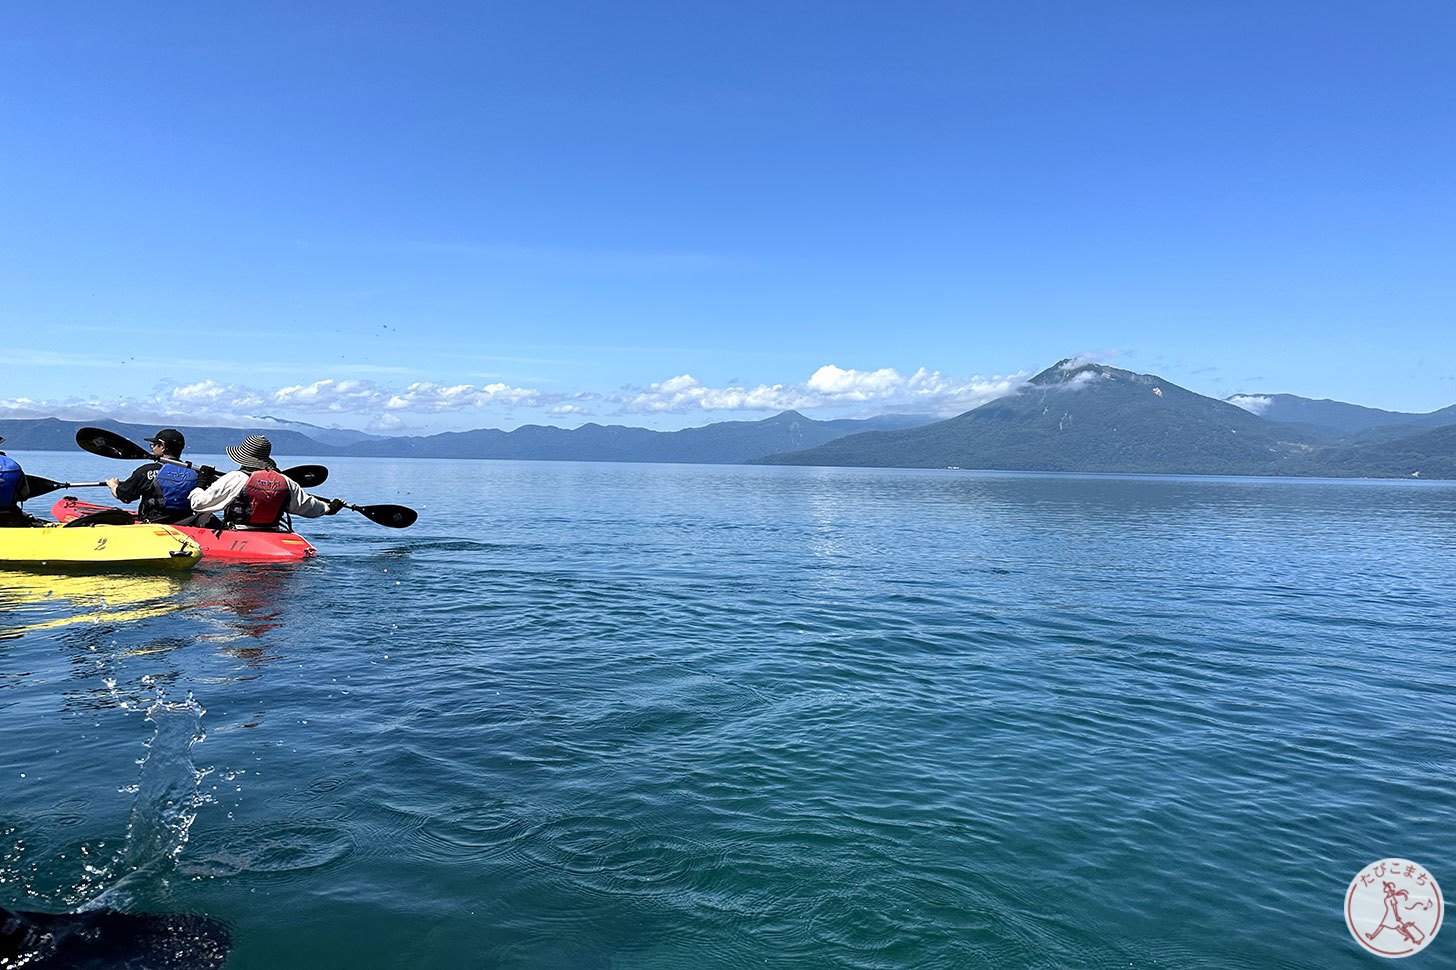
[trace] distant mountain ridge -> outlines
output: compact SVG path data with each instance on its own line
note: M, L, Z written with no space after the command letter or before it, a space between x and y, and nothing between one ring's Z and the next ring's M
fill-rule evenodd
M36 450L53 451L76 451L75 434L80 427L96 426L117 432L145 446L144 438L160 430L157 424L142 425L107 421L66 421L54 418L0 420L0 433L6 440L0 447L10 451ZM187 454L222 454L228 445L236 445L249 434L262 434L269 438L277 455L285 456L340 453L296 431L267 427L228 428L179 426L187 441Z
M763 461L771 464L918 467L1081 472L1240 475L1456 477L1456 432L1446 436L1445 430L1374 444L1333 445L1329 434L1302 425L1272 421L1227 402L1200 395L1157 376L1067 359L1043 371L1017 392L950 419L910 429L849 435L813 449L771 456Z
M259 415L254 419L260 422L270 422L272 426L287 430L294 430L315 441L331 445L348 445L359 441L376 440L385 437L351 429L325 428L304 422L264 415Z
M572 430L530 425L509 432L485 430L375 440L354 445L349 453L383 457L464 457L505 459L696 463L744 463L781 451L814 447L844 435L867 430L894 430L934 419L921 416L817 421L792 410L762 420L721 422L672 432L590 423Z
M250 434L265 434L273 444L275 454L293 459L339 455L385 457L461 458L739 464L777 452L817 446L842 435L873 429L899 429L935 419L923 415L817 421L794 411L787 411L762 420L723 422L671 432L590 423L574 430L530 425L508 432L488 429L411 437L366 436L349 441L321 441L298 431L271 426L235 428L179 427L187 439L187 454L218 454ZM156 426L99 421L81 422L47 418L0 420L0 431L7 449L65 451L75 449L75 430L88 424L107 428L139 442L156 431Z
M1235 394L1225 400L1268 420L1279 422L1304 425L1344 436L1381 429L1398 429L1410 432L1456 424L1456 404L1430 413L1394 412L1325 399L1316 400L1295 395L1279 394Z

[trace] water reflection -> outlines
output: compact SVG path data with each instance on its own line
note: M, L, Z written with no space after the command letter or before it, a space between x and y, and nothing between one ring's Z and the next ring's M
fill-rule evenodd
M252 664L267 660L265 640L267 635L287 625L296 571L292 566L282 567L257 567L246 570L233 570L203 577L194 589L197 594L197 607L206 611L216 631L199 635L199 640L220 644L223 652Z
M103 627L185 611L198 611L212 616L223 630L199 638L219 642L262 638L286 624L293 569L254 568L209 574L70 574L0 571L0 639L16 638L29 633L85 624ZM159 653L182 647L187 641L174 635L136 645L131 653Z
M126 622L158 616L180 609L182 605L178 597L189 577L184 574L57 574L7 570L0 573L0 639L15 638L27 633L86 623L103 624Z
M0 571L0 654L20 647L24 638L39 647L47 637L62 650L53 658L66 668L73 685L64 691L63 709L72 712L114 709L145 710L160 691L171 691L186 662L175 656L200 648L241 662L248 669L208 680L251 680L263 664L278 656L274 640L296 617L297 569L256 567L245 570L228 569L208 574L70 574ZM43 647L21 666L0 674L6 684L33 676L44 678L57 672ZM165 626L152 621L167 616Z

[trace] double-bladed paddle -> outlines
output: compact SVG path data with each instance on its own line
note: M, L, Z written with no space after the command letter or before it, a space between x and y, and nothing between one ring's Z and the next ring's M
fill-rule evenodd
M36 497L63 488L105 487L106 481L77 483L59 482L38 476L26 474L27 498Z
M414 509L394 504L380 504L363 506L347 503L344 507L356 511L377 524L392 528L406 528L414 524L419 515Z
M76 432L76 443L84 450L102 457L127 460L158 461L216 474L216 470L210 466L196 465L188 461L164 456L154 456L146 449L117 433L102 428L84 427ZM306 488L316 487L327 481L328 469L320 465L301 465L281 470L282 474Z

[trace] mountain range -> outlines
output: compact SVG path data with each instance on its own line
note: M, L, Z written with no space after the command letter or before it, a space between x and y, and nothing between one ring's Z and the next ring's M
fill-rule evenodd
M1332 402L1308 401L1310 408L1290 403L1291 395L1278 395L1278 413L1299 415L1300 422L1275 421L1229 402L1197 394L1154 375L1141 374L1104 365L1064 360L1036 375L1017 392L950 419L909 429L846 436L817 447L764 458L769 464L892 467L955 467L973 469L1183 474L1456 478L1456 407L1426 415L1401 415ZM1366 438L1376 428L1387 432L1376 440ZM1445 425L1421 431L1424 421ZM1392 416L1373 420L1366 412Z
M848 434L873 430L896 430L932 421L932 417L909 415L818 421L791 410L762 420L721 422L672 432L592 423L573 429L527 425L509 432L486 429L421 436L382 437L355 432L338 433L294 421L285 429L276 418L244 428L180 427L187 440L187 454L217 455L249 434L265 434L271 441L275 455L296 459L334 455L404 458L455 458L740 464L775 453L813 447ZM75 430L89 424L104 427L139 442L159 429L155 426L100 421L80 422L46 418L0 420L0 432L8 449L62 451L75 450Z
M1288 394L1236 395L1225 400L1271 421L1298 425L1339 437L1360 436L1387 440L1450 424L1456 424L1456 405L1428 413L1394 412L1325 399L1315 400Z
M249 428L183 427L191 454L218 455L250 433L267 434L284 463L341 455L399 457L947 468L1117 473L1456 478L1456 405L1426 414L1394 412L1285 394L1238 395L1225 401L1198 394L1154 375L1068 359L1043 370L1014 393L948 419L900 415L858 420L817 421L791 410L758 421L732 421L670 432L615 425L587 424L575 429L527 425L509 432L487 429L422 436L378 436L265 417ZM0 433L12 450L72 450L78 422L47 418L0 420ZM156 431L154 426L91 421L138 441Z

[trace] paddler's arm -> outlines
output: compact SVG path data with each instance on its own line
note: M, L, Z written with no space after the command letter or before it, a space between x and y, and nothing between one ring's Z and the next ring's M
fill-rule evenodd
M289 479L290 502L289 512L294 515L311 518L331 514L331 503L327 500L311 496L298 483Z
M129 503L139 499L150 478L150 473L161 467L156 464L139 466L124 482L114 477L106 479L106 484L115 498L124 503Z
M208 488L194 488L189 494L189 503L195 513L211 512L216 513L224 511L243 491L248 481L248 475L240 471L226 473Z

